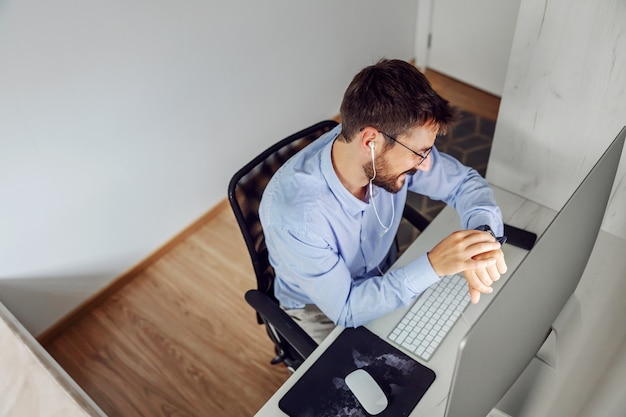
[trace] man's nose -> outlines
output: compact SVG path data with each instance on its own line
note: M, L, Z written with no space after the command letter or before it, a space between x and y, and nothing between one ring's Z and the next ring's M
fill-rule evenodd
M416 167L418 170L425 171L429 171L431 167L431 160L430 153L424 161Z

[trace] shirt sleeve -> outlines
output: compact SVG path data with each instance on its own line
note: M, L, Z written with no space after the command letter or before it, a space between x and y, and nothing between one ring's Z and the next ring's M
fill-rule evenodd
M462 164L454 158L433 148L431 153L432 161L430 171L419 171L411 178L408 188L412 191L429 197L435 200L440 200L455 208L461 218L461 226L465 229L472 229L485 224L489 225L497 236L503 235L503 225L501 212L496 203L493 193L485 179L475 170Z
M273 224L266 232L266 236L273 249L271 258L276 274L280 276L279 291L288 295L291 300L300 298L302 304L315 303L335 324L347 327L357 327L409 303L429 286L436 282L438 278L425 254L406 266L394 269L383 275L374 275L352 280L350 272L338 253L327 241L317 234L302 230L277 230ZM302 305L287 305L286 307L302 307ZM306 300L301 294L306 294Z

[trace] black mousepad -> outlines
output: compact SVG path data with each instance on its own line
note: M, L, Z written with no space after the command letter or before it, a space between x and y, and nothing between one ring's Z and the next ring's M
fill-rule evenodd
M363 327L345 329L320 357L279 401L279 408L291 417L334 417L338 416L363 417L371 416L361 406L345 383L344 378L355 369L361 368L367 371L377 382L387 397L388 405L384 411L376 416L390 416L397 417L409 415L436 377L435 373Z

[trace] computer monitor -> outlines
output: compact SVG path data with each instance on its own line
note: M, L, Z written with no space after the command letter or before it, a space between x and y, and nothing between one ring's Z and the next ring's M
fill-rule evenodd
M555 320L575 290L582 275L596 240L606 208L623 148L626 131L625 126L553 220L521 263L504 284L495 297L468 332L460 344L451 389L446 407L446 417L486 417L525 369L543 344Z

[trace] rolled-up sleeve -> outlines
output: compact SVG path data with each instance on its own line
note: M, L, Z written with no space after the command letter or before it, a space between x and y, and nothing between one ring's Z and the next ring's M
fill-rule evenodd
M442 201L456 209L461 219L461 227L465 229L472 229L485 224L489 225L497 235L503 234L503 227L501 211L496 203L494 195L486 180L475 170L462 164L456 159L433 148L431 153L432 161L430 171L420 171L411 178L409 185L410 190L429 197L433 199Z

